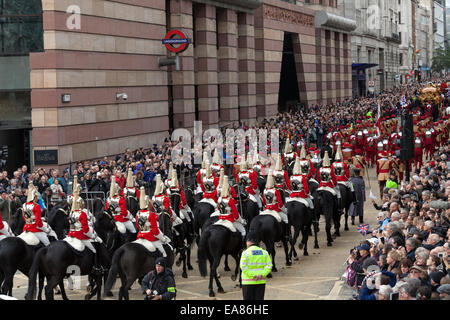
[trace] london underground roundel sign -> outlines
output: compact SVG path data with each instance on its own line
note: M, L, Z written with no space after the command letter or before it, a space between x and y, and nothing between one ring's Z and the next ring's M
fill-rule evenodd
M189 46L190 40L182 31L178 30L175 29L168 32L162 42L170 52L175 53L177 54L186 51Z

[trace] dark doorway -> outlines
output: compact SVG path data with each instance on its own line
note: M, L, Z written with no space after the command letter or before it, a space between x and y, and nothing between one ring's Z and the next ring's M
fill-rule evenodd
M0 171L7 170L10 177L13 172L23 165L27 165L30 169L30 130L24 129L17 130L0 130Z
M285 32L284 36L283 49L282 63L280 79L279 95L278 106L279 112L289 112L290 106L294 106L300 100L295 59L294 55L292 33Z

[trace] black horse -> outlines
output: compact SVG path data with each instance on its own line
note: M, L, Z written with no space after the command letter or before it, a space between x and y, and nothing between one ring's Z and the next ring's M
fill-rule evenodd
M348 225L348 217L349 211L351 204L354 200L354 198L350 188L341 183L337 183L341 194L341 200L342 210L345 215L345 225L344 230L348 231L349 230Z
M70 205L65 201L56 205L51 209L48 215L48 223L55 232L58 238L58 239L62 239L66 237L70 228L70 225L68 217L70 212Z
M139 210L139 198L138 200L135 196L127 195L125 198L126 204L126 208L134 218Z
M86 248L81 253L75 251L66 241L56 241L45 247L38 250L34 258L29 274L29 284L27 296L27 300L34 300L36 289L36 277L38 272L42 273L47 278L47 284L45 287L45 292L46 300L53 300L53 289L58 285L62 286L63 281L65 277L69 276L71 271L74 266L78 266L80 273L77 275L88 275L95 279L96 288L85 296L86 301L97 293L97 300L101 300L102 273L94 269L95 263L94 253L90 249ZM99 258L99 263L102 268L109 269L111 264L111 258L104 244L93 242ZM64 300L67 300L63 287L61 291Z
M289 253L290 258L294 253L294 259L298 261L297 254L295 248L296 241L301 231L302 234L302 240L299 245L299 249L304 249L304 256L308 256L307 246L309 234L310 229L314 219L314 212L307 208L303 203L296 201L291 201L286 203L287 215L288 213L289 226L294 226L294 234L291 240L291 249ZM315 247L318 247L317 232L315 232Z
M200 237L201 233L204 229L204 223L209 219L211 215L215 210L215 208L210 204L206 202L198 202L195 207L194 212L194 232L196 236L196 241L198 244Z
M121 281L121 285L118 298L120 300L124 299L129 301L129 290L136 279L144 277L149 272L155 269L155 261L161 255L158 250L152 254L140 244L134 243L126 243L119 248L114 254L112 259L112 263L104 289L105 294L111 290L118 274L119 274ZM168 215L164 213L159 216L159 226L165 235L172 239L172 224ZM164 248L167 253L167 265L170 269L174 262L174 257L173 252L170 246L164 244Z
M273 266L272 271L277 272L275 260L275 243L281 241L283 245L285 253L286 259L286 265L289 266L292 264L290 257L288 253L288 237L286 237L289 226L284 223L280 222L273 216L266 214L262 215L260 214L253 219L250 225L249 232L254 231L256 232L259 238L265 245L268 252L272 259Z
M339 223L340 217L338 211L337 198L330 191L324 190L318 190L318 200L315 206L317 211L325 216L325 220L326 226L325 226L327 237L327 246L332 246L333 239L331 233L331 221L333 220L334 225L335 229L335 236L339 236Z
M240 256L243 241L240 232L233 232L224 226L216 225L210 225L202 233L198 247L198 260L200 273L202 277L206 277L207 273L207 266L206 261L209 260L210 264L209 296L214 298L215 294L213 288L213 279L215 279L219 294L220 293L225 293L217 274L217 269L220 263L221 257L224 255L232 255L236 262L236 267L231 279L235 281L239 272Z
M183 223L174 227L176 231L174 235L172 245L174 246L176 254L180 254L180 258L176 262L177 267L183 262L183 268L182 277L187 279L187 268L190 270L194 270L190 262L191 250L191 246L194 240L189 231L190 228L188 220L183 220L182 219ZM171 207L175 212L175 214L179 217L181 197L180 193L178 192L171 191L170 198Z
M8 237L0 241L0 277L1 293L12 296L12 292L14 276L17 270L21 271L24 275L28 276L36 251L42 247L42 243L36 246L29 246L25 241L18 237ZM14 234L18 235L23 232L24 220L22 217L22 209L20 208L15 214L11 216L12 220L11 221L10 227Z

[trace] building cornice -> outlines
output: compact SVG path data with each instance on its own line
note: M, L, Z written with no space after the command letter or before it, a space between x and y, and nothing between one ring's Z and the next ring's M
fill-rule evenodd
M219 7L240 11L251 13L252 12L256 9L262 6L263 0L207 0L195 0L195 2L200 3L206 4L214 6Z

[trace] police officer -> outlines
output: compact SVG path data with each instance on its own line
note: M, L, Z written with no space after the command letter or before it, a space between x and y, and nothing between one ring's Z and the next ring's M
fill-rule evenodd
M264 300L266 278L272 269L272 261L267 251L258 246L259 241L258 234L252 230L248 233L246 245L247 249L242 254L240 262L240 266L242 273L242 280L243 300Z
M166 259L164 257L160 257L156 259L155 266L155 270L151 271L143 278L141 286L142 290L145 295L145 300L173 300L176 296L176 289L175 284L174 275L171 269L167 267Z

